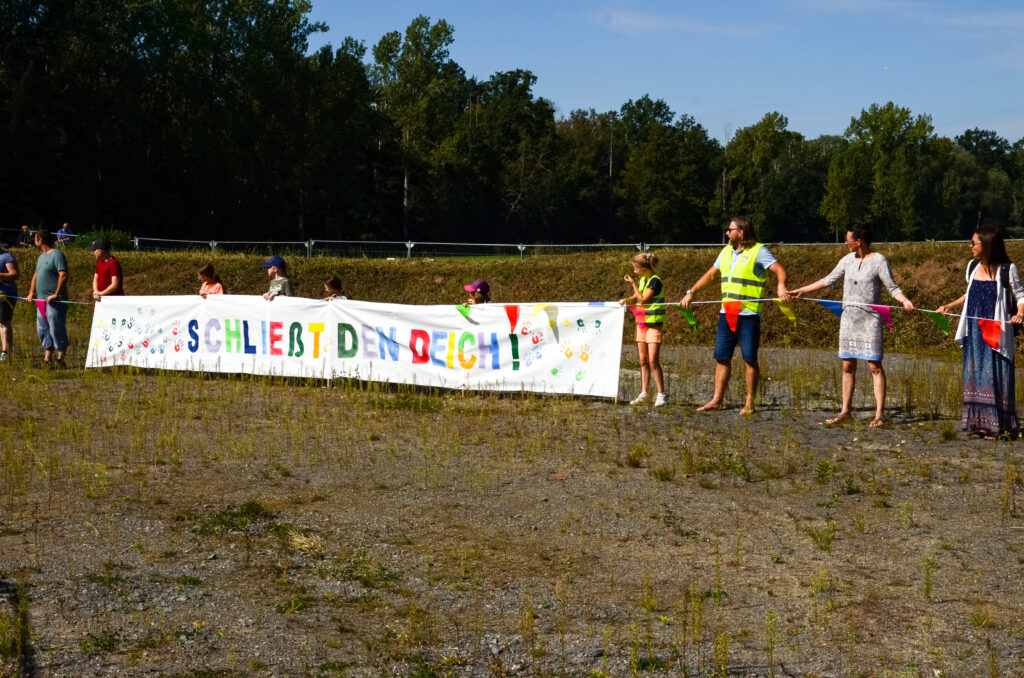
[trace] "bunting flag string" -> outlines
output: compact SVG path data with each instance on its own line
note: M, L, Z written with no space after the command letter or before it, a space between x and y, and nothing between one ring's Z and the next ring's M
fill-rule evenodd
M930 317L944 334L945 336L949 337L949 325L948 318L943 314L936 312L938 311L925 310L921 309L923 313Z
M693 313L690 309L682 307L680 304L676 303L677 304L672 304L683 316L689 324L692 329L696 329L696 319Z
M737 330L739 313L743 302L734 300L724 300L721 302L724 310L727 323L732 333Z
M56 300L52 303L59 303L69 305L96 306L96 302L79 302L67 300ZM41 303L45 304L47 300L43 299L33 298L33 303L37 304ZM30 301L25 297L14 296L8 298L24 301Z
M1002 326L1002 322L989 319L979 318L977 320L983 339L992 349L998 349Z
M796 319L794 310L790 302L785 302L780 299L774 299L781 313L795 325L796 325Z
M867 305L878 314L887 326L891 333L893 330L890 308L882 305L871 305Z
M843 306L841 302L831 300L813 299L824 307L833 312L836 316L841 318L843 309Z

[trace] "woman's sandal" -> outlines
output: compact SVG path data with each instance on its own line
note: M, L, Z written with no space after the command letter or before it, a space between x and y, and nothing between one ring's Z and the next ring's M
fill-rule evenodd
M885 423L884 419L880 418L876 418L869 423L869 428L880 428L884 427Z

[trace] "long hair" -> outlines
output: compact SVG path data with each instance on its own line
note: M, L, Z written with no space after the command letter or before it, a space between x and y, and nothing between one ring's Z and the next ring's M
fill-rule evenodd
M981 262L986 266L1011 263L1005 248L1005 243L1002 235L996 227L991 225L987 225L979 227L975 232L978 236L981 243Z
M757 238L752 221L749 216L735 216L730 221L743 231L742 243L745 247L753 245L757 243Z
M658 257L654 254L648 251L639 253L632 258L632 262L636 265L653 271L658 262Z

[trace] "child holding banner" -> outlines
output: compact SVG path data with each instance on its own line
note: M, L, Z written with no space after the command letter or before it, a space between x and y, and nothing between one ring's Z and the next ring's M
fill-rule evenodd
M350 297L343 288L341 280L336 275L332 275L324 281L324 288L326 296L324 298L325 301L330 301L338 299L342 300L346 300Z
M1014 336L1011 325L1020 325L1024 319L1024 285L1016 265L1010 262L1002 235L994 226L982 226L972 236L970 247L974 260L968 264L966 279L969 287L963 296L937 309L940 314L965 304L965 312L961 316L955 339L963 348L963 387L962 428L973 438L993 439L998 435L1018 436L1019 428L1015 407Z
M630 275L625 275L623 280L632 286L634 294L619 301L621 306L635 300L633 311L637 323L636 338L641 371L641 393L629 403L636 406L646 400L650 376L653 374L658 391L654 406L659 407L667 404L667 396L664 389L663 374L659 356L662 339L662 329L665 321L664 288L661 278L653 270L658 261L657 256L649 252L643 252L633 257L632 264L634 274L640 276L638 282Z
M464 291L471 293L466 303L472 305L487 303L491 301L489 292L490 292L488 281L477 279L473 283L464 286Z
M264 299L271 301L277 296L293 296L293 292L291 284L286 276L287 268L285 260L279 256L271 256L263 265L271 279L269 290L263 295Z
M224 294L223 285L221 279L217 275L212 264L208 263L197 271L197 277L201 283L201 288L199 293L204 299L210 294Z
M846 233L846 246L849 252L826 277L791 292L795 296L830 286L844 278L843 302L839 333L839 357L842 361L842 401L840 413L826 423L833 425L851 419L858 359L866 360L872 375L876 408L875 415L869 426L875 429L884 425L884 405L886 389L886 376L881 362L883 355L883 321L891 327L888 307L880 305L882 285L908 311L914 310L914 306L895 283L889 263L883 255L871 249L872 239L871 225L860 221Z

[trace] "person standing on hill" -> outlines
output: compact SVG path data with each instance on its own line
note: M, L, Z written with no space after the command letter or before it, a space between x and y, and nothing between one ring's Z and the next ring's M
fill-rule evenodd
M664 387L664 378L659 356L665 317L665 294L662 279L653 270L658 261L657 256L649 252L643 252L634 256L632 260L633 273L640 277L635 281L631 275L625 275L623 280L632 286L634 294L618 301L621 306L635 300L637 305L634 314L637 320L636 339L641 370L641 392L631 401L629 405L640 405L646 398L650 378L653 374L658 393L653 406L660 407L668 403Z
M724 304L719 316L714 355L717 364L714 382L714 395L709 402L698 408L698 411L721 410L724 406L724 398L731 372L732 360L737 341L740 345L742 357L746 365L745 379L747 392L745 405L741 410L742 415L754 412L754 400L759 382L758 352L760 339L760 317L764 287L770 270L778 278L777 293L780 300L787 301L791 298L786 286L787 275L785 270L765 246L758 242L750 217L738 216L733 218L725 232L729 242L721 251L713 266L687 291L680 304L684 308L688 308L694 293L713 279L716 274L721 274L721 296L723 301L741 301L734 331L730 326Z
M39 230L34 237L35 245L40 251L26 300L32 303L37 295L45 303L41 309L37 307L37 332L44 350L44 364L63 366L65 354L69 343L66 328L66 323L68 292L68 267L64 253L54 248L55 242L54 234L46 230Z
M1018 437L1019 424L1015 408L1015 328L1024 323L1024 283L1016 265L1010 261L1002 235L994 226L981 226L972 236L970 247L974 260L968 263L966 275L967 291L963 296L936 309L940 314L965 304L954 339L963 347L963 391L962 428L973 438L993 439L999 436Z
M18 296L18 290L16 281L19 273L16 258L4 249L0 248L0 362L4 362L9 359L13 346L13 328L12 321L14 305Z
M894 280L891 268L883 255L872 250L872 230L870 224L858 222L846 233L846 243L849 253L840 260L832 272L822 279L791 292L797 297L809 292L830 286L843 279L843 304L839 333L839 357L842 361L842 404L839 414L826 423L833 425L851 419L858 359L866 360L872 375L876 408L874 418L868 426L875 428L883 426L886 377L882 364L883 350L883 318L867 305L880 305L882 287L908 311L914 310L913 304L902 292Z
M109 243L102 239L97 239L90 245L96 259L96 264L92 286L93 290L92 294L94 301L100 301L102 296L119 296L124 294L122 271L119 262L111 255Z
M57 243L61 246L69 246L75 236L68 222L64 222L62 226L57 233Z

